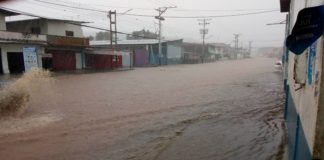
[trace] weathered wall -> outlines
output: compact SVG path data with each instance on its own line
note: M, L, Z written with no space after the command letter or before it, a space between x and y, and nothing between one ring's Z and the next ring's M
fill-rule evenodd
M11 22L7 23L7 30L9 31L16 32L20 32L29 33L31 32L31 28L35 27L39 27L40 29L40 34L47 34L48 32L48 28L47 21L45 20L38 19L34 20L24 21Z
M289 117L289 116L294 116L293 114L289 115L289 111L288 113L288 132L294 134L289 134L289 136L296 136L296 142L288 144L291 145L297 145L292 147L296 149L295 157L290 157L290 159L302 159L309 158L308 151L314 158L314 151L316 132L316 125L319 117L323 117L324 114L320 115L319 109L319 94L318 94L320 86L323 82L320 81L320 77L322 73L323 38L320 38L316 43L316 58L313 65L310 65L313 69L312 75L310 72L309 57L310 51L309 47L302 55L297 56L290 52L288 58L288 82L291 99L288 103L288 107L295 107L297 114L297 118ZM324 0L292 0L290 8L290 24L289 31L291 31L296 21L298 12L302 9L308 7L315 6L323 4ZM296 128L289 126L289 125L297 124ZM311 82L309 77L311 75ZM323 126L319 128L323 128Z
M83 32L81 27L76 25L69 24L61 21L50 20L42 19L36 19L38 20L19 21L15 22L11 22L7 23L7 29L8 31L19 32L24 32L29 33L31 32L31 28L36 27L40 27L40 34L44 34L62 36L66 36L65 30L66 31L73 31L74 33L74 37L83 37Z
M50 21L50 20L46 23L48 23L48 30L47 34L51 35L66 36L65 30L66 31L73 31L74 33L74 37L84 37L83 34L83 32L80 26L70 24L60 21Z
M42 67L42 57L43 56L39 55L44 53L44 47L36 45L32 45L14 44L0 44L1 52L2 59L1 57L2 63L3 73L7 74L11 73L9 72L8 61L7 56L8 52L23 52L23 48L26 47L35 47L37 48L38 60L38 65L41 69Z
M314 154L314 158L323 160L324 158L324 82L322 81L320 87L320 92L318 105L318 109L316 126L315 139ZM321 76L321 80L322 80L324 79L324 75L322 72ZM323 63L321 64L322 70L324 69L324 65ZM321 54L323 54L323 44L322 46L322 50ZM322 56L322 63L324 60L324 56Z

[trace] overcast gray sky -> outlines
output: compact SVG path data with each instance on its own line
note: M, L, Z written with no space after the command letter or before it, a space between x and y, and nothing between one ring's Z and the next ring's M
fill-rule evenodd
M102 10L116 10L120 13L133 9L128 14L136 14L155 15L158 13L154 9L159 7L172 6L178 6L174 9L169 9L164 16L179 16L183 17L194 16L210 16L227 15L257 12L269 10L279 9L279 0L187 0L41 0L41 1L57 3L76 7L87 8ZM234 17L223 17L213 18L208 26L209 32L207 42L217 42L232 43L235 33L241 34L240 40L242 45L247 46L249 41L253 41L254 47L267 46L281 46L283 43L285 25L265 25L269 23L279 22L285 20L285 15L276 10L275 12L253 15ZM105 13L84 10L55 5L34 0L17 0L16 2L6 5L8 7L21 10L21 11L53 17L88 21L93 22L90 25L108 29L109 22ZM182 38L186 41L191 42L201 42L201 37L199 31L200 27L197 18L193 18L189 19L185 18L167 18L163 23L163 35L168 39ZM142 17L126 15L122 15L117 17L118 23L118 31L129 33L134 30L139 30L144 28L156 32L158 27L157 22L153 17ZM97 32L96 30L84 28L84 32L88 35Z

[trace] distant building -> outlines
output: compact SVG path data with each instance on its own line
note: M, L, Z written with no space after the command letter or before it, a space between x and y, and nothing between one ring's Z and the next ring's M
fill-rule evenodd
M230 45L229 44L221 43L211 43L207 44L213 47L208 47L212 50L209 51L212 52L216 55L219 57L217 58L230 58L231 56L232 50L230 49L232 49Z
M181 47L182 45L182 40L164 41L162 43L162 53L160 56L158 53L158 40L154 39L141 39L137 40L126 40L118 41L117 49L123 51L127 51L131 52L133 65L137 67L152 66L164 65L171 64L178 64L182 63L183 57L183 52ZM93 53L97 52L100 50L106 49L108 51L111 47L109 41L91 41L90 44L93 49Z
M280 58L282 56L283 52L283 47L262 47L257 50L259 51L257 51L260 56L263 56L273 58Z
M185 42L187 43L183 43L184 57L184 62L187 63L193 63L212 62L220 59L223 52L223 51L221 48L214 44L207 44L205 45L204 54L203 51L203 45L200 43L189 43Z

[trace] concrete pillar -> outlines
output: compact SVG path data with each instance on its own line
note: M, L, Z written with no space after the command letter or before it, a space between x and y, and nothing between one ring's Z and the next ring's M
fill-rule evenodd
M76 69L82 69L82 58L81 53L77 53L75 54L76 58Z
M37 58L38 68L43 68L42 59L42 54L46 53L44 52L44 48L38 48L37 53Z
M8 63L7 53L6 50L3 49L2 52L1 57L2 55L1 60L2 58L2 63L3 73L5 74L9 74L10 73Z

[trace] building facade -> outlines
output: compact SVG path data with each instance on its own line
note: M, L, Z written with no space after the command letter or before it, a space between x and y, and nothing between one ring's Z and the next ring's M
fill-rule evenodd
M171 64L181 64L183 60L182 40L166 41L162 42L162 53L163 54L159 55L158 50L158 40L154 39L140 39L136 40L128 40L118 41L117 50L125 52L131 52L131 59L133 66L137 67L154 66L164 65ZM91 41L91 47L95 50L92 52L100 52L100 50L107 50L107 51L111 49L110 42L108 41Z
M21 32L8 31L7 25L6 24L5 17L19 15L19 13L17 13L1 9L0 10L0 74L19 73L24 72L32 67L41 67L42 65L41 56L37 55L36 52L43 53L45 48L44 47L47 43L47 36L45 35L33 34L29 34ZM24 51L29 52L29 56L24 57L23 53Z
M6 22L7 30L13 32L18 32L30 34L42 35L46 35L46 45L37 50L37 54L39 58L39 67L56 71L63 71L70 70L81 69L85 67L84 53L86 48L89 47L89 40L83 36L83 33L80 24L83 22L77 21L66 20L60 19L55 19L36 17L28 17L22 19L10 20L10 19Z
M324 103L323 58L323 36L322 36L305 50L302 54L298 55L290 51L285 46L283 58L285 90L286 94L285 115L286 122L288 133L288 144L289 160L324 160ZM297 20L298 14L303 9L316 6L322 6L324 2L323 0L280 0L281 8L281 12L287 13L286 36L291 35L292 32Z

